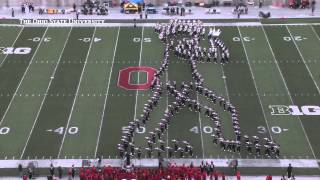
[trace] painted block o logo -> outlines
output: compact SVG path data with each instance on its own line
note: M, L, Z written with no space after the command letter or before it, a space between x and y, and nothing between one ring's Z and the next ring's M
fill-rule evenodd
M142 66L140 67L128 67L120 70L119 73L118 79L118 83L117 85L122 88L128 90L148 90L152 82L156 69L151 67L146 66ZM130 81L131 73L134 72L146 72L147 74L147 80L145 83L141 84L132 84Z

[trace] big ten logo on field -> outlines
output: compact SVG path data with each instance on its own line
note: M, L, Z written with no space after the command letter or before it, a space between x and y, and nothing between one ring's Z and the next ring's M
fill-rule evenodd
M269 105L269 107L271 110L271 115L291 115L295 116L306 115L320 115L320 106L312 105L307 105L299 107L300 106L292 105L287 106L285 105Z
M17 48L13 47L0 47L0 54L10 55L12 54L16 54L20 55L29 54L31 52L31 48L29 47L15 47Z
M153 77L156 71L156 69L151 67L146 66L142 66L140 67L128 67L120 70L119 73L118 79L118 83L117 85L122 88L128 90L145 90L149 89L153 79ZM133 72L142 73L146 73L147 77L146 81L144 82L140 82L138 79L138 83L135 84L131 82L131 77ZM139 74L138 77L139 79Z

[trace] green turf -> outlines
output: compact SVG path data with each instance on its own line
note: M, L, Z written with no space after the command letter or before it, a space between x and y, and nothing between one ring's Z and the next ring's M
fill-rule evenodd
M31 53L26 55L8 55L0 54L0 62L4 62L0 70L0 113L1 121L0 128L11 128L8 133L0 132L0 139L1 159L24 158L92 158L100 154L105 158L117 158L118 154L116 147L120 140L123 128L142 113L144 105L152 93L150 90L127 90L118 86L119 70L134 66L148 66L157 69L162 62L164 46L151 27L138 28L126 27L101 28L85 27L52 27L46 28L24 27L13 47L32 47ZM319 71L320 27L316 25L305 25L303 26L259 26L245 27L229 26L219 27L222 31L221 37L230 49L231 55L230 63L223 66L208 62L198 63L198 69L205 79L205 86L228 99L238 108L242 133L252 136L271 137L281 145L281 158L295 158L319 159L320 147L318 140L318 131L320 123L318 116L272 116L269 105L319 105ZM218 146L213 145L211 141L212 123L206 116L190 111L185 108L174 117L167 133L163 136L163 140L170 145L172 139L188 140L194 147L194 158L256 158L244 152L239 155L221 151ZM137 146L146 147L145 136L156 128L163 115L167 104L173 101L173 97L164 95L160 100L159 105L152 113L150 122L136 133L134 140ZM190 65L175 57L171 53L168 71L161 79L162 83L175 80L178 84L191 81ZM221 116L224 136L230 138L234 137L230 115L211 103L204 96L191 94L192 98L200 100L204 104L215 107ZM11 47L22 27L6 27L0 30L2 34L0 43L2 47ZM130 83L137 84L146 82L146 73L133 72L130 78ZM209 47L208 40L202 40L200 45ZM31 41L36 37L43 37L43 41ZM91 42L92 37L100 40ZM298 36L305 38L300 41ZM298 39L293 43L292 38Z
M292 95L293 102L297 105L310 105L317 104L319 99L319 93L316 88L314 82L310 76L306 67L302 60L300 55L293 42L291 41L285 41L281 38L290 36L285 26L281 27L265 27L266 32L270 40L271 45L273 49L280 68L285 79L289 90ZM310 116L301 116L300 118L308 136L316 157L319 157L319 146L317 133L319 125L319 121L318 118ZM313 96L301 96L300 97L301 93L305 94L309 93ZM286 61L292 61L292 63L286 63Z

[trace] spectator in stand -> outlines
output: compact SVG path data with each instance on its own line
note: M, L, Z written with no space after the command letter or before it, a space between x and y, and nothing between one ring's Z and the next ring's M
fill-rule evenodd
M241 179L241 175L239 170L238 172L237 170L236 175L237 180L240 180Z
M32 179L33 175L33 172L31 168L29 166L28 171L28 175L29 179Z
M259 0L259 8L262 8L263 2L263 0Z
M221 176L222 178L222 180L225 180L225 176L223 172Z
M23 180L27 180L28 178L26 174L23 175Z
M272 176L270 174L266 176L266 180L272 180Z
M73 12L76 12L76 5L77 4L73 3Z
M287 174L288 178L291 178L292 174L293 168L290 163L289 166L287 168Z
M51 177L53 177L55 173L55 170L53 164L50 164L50 169L49 170Z
M63 170L61 166L59 166L58 169L58 176L60 180L62 178Z
M311 5L312 17L314 14L316 1L314 0L311 1Z
M11 12L12 17L16 16L14 14L14 9L12 7Z
M25 5L23 4L22 3L21 8L22 13L25 13Z
M23 174L23 168L21 164L19 164L18 167L19 176L21 177Z

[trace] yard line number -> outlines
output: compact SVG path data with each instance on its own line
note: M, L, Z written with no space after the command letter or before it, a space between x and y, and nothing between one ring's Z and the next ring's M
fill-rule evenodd
M272 133L277 134L279 134L283 132L288 131L288 129L282 128L279 126L273 126L269 129L271 129ZM266 134L268 131L266 127L264 126L259 126L257 127L258 133L262 134Z
M292 41L292 39L295 41L302 41L308 39L306 37L298 36L289 37L291 36L286 36L282 38L284 39L283 40L288 42Z
M141 42L141 38L139 37L134 37L133 40L133 42L137 43ZM151 42L151 38L150 38L146 37L148 38L143 38L143 42L146 43L147 43Z
M242 40L246 42L249 42L254 40L256 39L251 37L245 36L243 38L242 36ZM233 41L236 42L240 42L241 40L241 37L233 37Z
M54 129L49 129L45 131L52 132L53 132L60 135L63 135L65 130L65 127L61 127ZM77 134L79 132L79 128L75 126L71 127L69 127L67 131L68 134L73 135Z
M145 133L146 132L146 128L144 127L139 127L141 128L136 128L135 131L136 133L141 134ZM123 126L122 129L123 134L124 133L128 133L129 131L130 126Z
M212 134L213 132L213 128L210 126L203 126L202 128L202 132L206 133L207 134ZM201 131L198 130L200 130L199 126L195 126L190 129L189 130L189 131L194 133L197 134Z
M27 39L34 42L40 42L41 41L41 37L33 37L35 38ZM51 37L44 37L43 40L43 42L50 42L51 41Z

